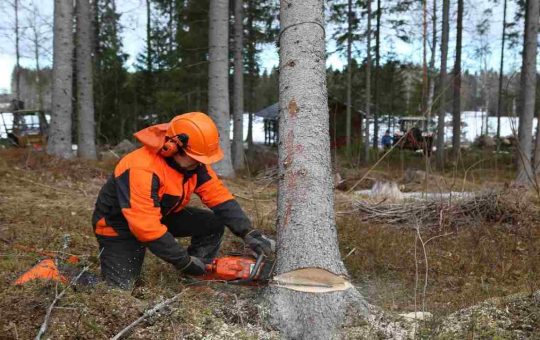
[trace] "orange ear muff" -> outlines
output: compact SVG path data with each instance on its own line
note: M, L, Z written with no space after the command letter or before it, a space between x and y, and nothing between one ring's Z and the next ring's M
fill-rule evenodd
M174 139L170 139L165 142L160 151L160 154L164 157L170 157L177 153L178 151L178 145L175 141Z
M160 151L160 154L164 157L171 157L175 154L181 150L179 149L186 147L188 142L189 136L186 134L182 133L180 135L168 138L162 147Z

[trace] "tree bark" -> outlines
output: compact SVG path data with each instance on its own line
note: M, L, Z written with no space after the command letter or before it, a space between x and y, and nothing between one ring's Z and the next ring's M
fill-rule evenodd
M347 63L348 67L347 71L347 94L346 103L347 107L346 112L346 147L347 157L351 157L351 132L352 118L351 109L352 101L351 103L352 89L352 65L351 61L352 59L352 0L348 0L348 25L347 48Z
M454 160L457 160L460 151L461 135L461 59L462 41L463 19L463 6L464 8L463 0L458 0L456 39L456 49L455 62L453 72L453 114L452 123L453 127L452 146L452 155Z
M78 130L78 156L85 159L97 159L95 136L94 104L93 91L93 73L91 36L92 36L91 12L89 0L77 0L76 12L77 26L76 53L77 59L76 76L77 80Z
M249 149L253 146L253 123L255 106L254 99L255 88L256 56L256 43L254 23L254 14L255 0L247 0L247 15L246 26L248 35L247 50L248 86L247 101L247 105L249 113L247 134L246 139Z
M429 120L431 120L434 105L433 100L435 92L435 62L437 42L437 0L433 0L432 30L432 41L430 61L429 63L428 84L427 111L427 116Z
M504 52L506 37L506 26L507 4L507 0L504 0L503 5L503 16L502 39L501 45L500 64L499 73L498 94L497 117L497 128L496 132L497 140L497 149L499 149L500 143L500 121L502 106L502 91L503 85L504 63Z
M209 15L210 20L209 31L209 70L208 103L209 114L215 122L218 128L220 135L220 143L224 153L224 158L219 162L215 164L214 168L219 175L225 177L234 177L234 171L231 160L230 131L229 92L229 85L228 81L229 69L228 65L229 41L228 27L229 9L229 0L211 0Z
M439 170L443 170L445 163L445 143L444 139L445 125L446 101L447 79L447 60L449 36L449 6L450 0L443 0L442 7L442 17L441 40L441 53L440 74L438 90L438 94L437 96L440 102L438 109L437 140L436 163Z
M380 103L379 98L380 94L379 90L380 54L380 44L381 16L382 12L381 5L381 0L377 0L376 26L375 41L376 39L375 48L375 58L374 79L374 110L373 108L374 119L373 147L376 151L378 148L379 126L379 109Z
M52 107L51 122L49 132L49 138L47 148L47 152L52 155L63 158L72 158L72 137L71 133L72 121L72 93L73 59L73 2L64 0L54 0L54 22L53 53Z
M369 162L369 156L370 142L369 137L370 133L369 128L369 119L371 115L371 14L372 16L371 7L371 0L367 0L367 41L366 74L365 99L365 115L364 138L364 154L363 159L366 163Z
M277 254L275 274L289 273L302 268L312 269L319 268L327 271L335 276L347 274L339 253L335 223L330 150L328 100L326 82L324 24L322 0L282 1L280 12L281 24L280 47L279 98L280 114L279 175ZM300 292L271 284L267 290L270 307L270 316L274 325L281 331L281 337L288 339L331 339L340 325L347 307L352 303L360 301L352 298L355 289L322 293Z
M41 76L40 55L41 36L38 19L39 15L37 6L34 4L32 11L31 23L32 37L32 42L35 62L36 72L36 83L38 94L38 103L37 110L44 110L43 87Z
M234 170L240 170L244 168L243 128L244 100L243 55L243 0L234 0L234 44L235 48L234 55L234 113L233 140L232 151Z
M422 98L421 105L422 115L427 118L428 87L428 81L427 58L427 0L422 0L422 62Z
M433 115L433 98L435 94L435 57L437 53L437 0L433 0L433 15L431 19L432 28L431 37L431 55L429 60L428 87L427 110L427 115L430 120Z
M16 59L15 74L16 90L15 88L16 94L16 99L21 101L20 94L21 96L20 89L20 45L19 22L19 0L14 0L14 5L13 3L14 8L15 24L14 30L15 36L15 45Z
M519 155L517 163L517 182L529 185L534 184L534 173L531 163L532 141L532 127L535 103L536 81L536 66L537 44L539 9L539 0L527 0L527 5L525 17L525 21L524 42L522 58L521 79L520 104L519 109L519 126L518 131L519 145ZM535 151L535 160L540 160L540 151L539 142L537 138L537 147ZM536 155L538 151L538 158Z

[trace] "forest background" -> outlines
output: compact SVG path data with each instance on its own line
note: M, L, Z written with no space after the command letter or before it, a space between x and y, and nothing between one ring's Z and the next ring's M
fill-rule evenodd
M174 114L196 110L207 112L208 74L208 1L118 0L100 0L95 3L93 15L98 28L93 32L96 55L94 59L96 135L99 143L116 144L140 128L154 122L167 120ZM461 100L462 111L488 111L491 116L497 115L499 108L499 94L502 98L500 114L504 116L516 116L519 91L519 73L524 9L522 2L507 3L505 59L502 91L498 93L503 1L493 0L469 4L465 7ZM421 115L423 73L421 48L423 39L421 2L393 0L374 3L371 94L375 115ZM244 1L244 112L254 113L277 101L277 56L276 35L279 29L277 1ZM52 47L52 1L26 0L19 4L19 93L29 107L50 110ZM347 103L347 1L327 1L327 67L329 96ZM366 3L360 1L355 3L353 16L351 105L355 108L365 107L366 29ZM8 19L0 24L0 88L5 93L17 93L15 16L11 1L2 1L0 10ZM430 84L434 83L437 59L439 54L441 4L427 9L429 32L427 39ZM451 8L449 56L455 54L455 8ZM251 141L252 135L248 129L247 141ZM231 35L231 71L233 40ZM43 97L41 104L37 97Z

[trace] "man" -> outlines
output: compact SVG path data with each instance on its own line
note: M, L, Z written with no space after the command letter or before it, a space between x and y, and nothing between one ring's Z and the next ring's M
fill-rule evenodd
M92 221L101 253L100 258L102 275L106 281L128 290L139 276L147 248L158 257L171 264L180 271L189 275L201 275L205 273L205 263L209 263L219 250L225 225L237 236L241 237L255 252L271 253L271 242L253 227L235 199L219 179L209 165L222 159L223 153L219 145L219 135L215 123L205 113L193 112L176 116L170 123L151 126L134 134L144 146L123 157L115 168L113 175L102 188L98 196ZM194 192L211 211L187 206ZM191 237L191 243L187 250L180 246L174 237Z
M391 135L390 134L390 130L386 130L385 135L382 137L381 142L382 145L385 150L386 150L392 147L393 143L393 139Z

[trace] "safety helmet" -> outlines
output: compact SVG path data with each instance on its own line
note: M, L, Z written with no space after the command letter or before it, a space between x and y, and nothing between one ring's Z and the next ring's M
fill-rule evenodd
M223 158L223 152L219 143L219 132L213 120L206 114L199 112L191 112L176 116L169 122L165 137L166 140L160 151L161 155L165 157L170 157L182 150L190 157L204 164L209 164L217 162Z

